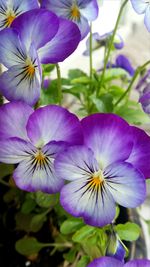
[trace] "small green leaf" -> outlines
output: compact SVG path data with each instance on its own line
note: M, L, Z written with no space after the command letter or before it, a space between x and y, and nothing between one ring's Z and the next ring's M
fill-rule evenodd
M34 232L38 232L42 227L45 221L46 221L46 217L45 213L41 214L38 214L32 217L30 224L30 231Z
M141 231L140 227L136 224L134 223L128 222L125 224L117 224L119 225L115 226L115 230L118 234L121 240L129 241L131 242L137 240L139 238Z
M42 66L43 68L43 72L44 74L48 74L52 71L54 70L55 66L55 64L47 64Z
M23 204L21 208L21 212L25 214L29 214L32 210L33 211L36 205L36 201L35 203L34 199L30 198L27 198Z
M39 206L44 208L48 208L52 207L52 208L57 204L58 200L58 195L54 194L48 194L41 192L36 192L35 197L36 202Z
M90 260L89 256L84 255L84 256L81 257L81 258L78 262L76 266L77 267L86 267Z
M69 263L73 263L75 260L76 255L77 251L77 250L76 246L75 248L71 248L68 253L64 253L63 255L64 259L68 261Z
M45 244L38 242L36 238L30 237L26 237L21 239L16 242L15 247L16 251L22 255L27 256L34 255L32 254L37 254L42 248L46 246Z
M71 84L89 84L90 82L90 78L89 77L81 76L81 77L73 79L71 82Z
M72 239L75 243L76 242L82 243L86 237L89 237L94 234L95 230L96 231L94 227L86 225L87 226L84 226L77 231L72 237Z
M62 234L70 234L76 231L84 225L83 221L81 219L75 218L70 218L66 220L66 222L65 220L61 226L60 230Z
M82 76L87 76L86 73L85 74L82 70L78 69L71 69L70 71L69 69L68 76L71 80L77 78L81 77Z

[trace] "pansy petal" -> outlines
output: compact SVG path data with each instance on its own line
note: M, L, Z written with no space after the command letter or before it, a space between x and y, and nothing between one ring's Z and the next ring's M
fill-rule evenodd
M59 192L62 187L64 183L64 181L56 176L53 164L56 154L63 149L64 149L64 143L60 142L52 142L47 145L41 150L42 152L46 157L45 161L43 163L41 162L37 163L37 162L33 156L30 156L32 157L26 159L20 163L15 171L13 176L16 184L18 187L24 190L33 192L36 191L42 191L46 193L54 193Z
M87 267L109 267L107 266L112 267L123 267L124 265L123 263L111 257L102 257L97 259L96 259L91 262Z
M86 147L82 146L72 146L74 147L70 147L63 152L58 155L55 162L55 167L57 175L61 178L72 181L73 180L88 177L90 178L93 173L99 170L99 167L97 162L94 157L94 155L92 151Z
M87 19L86 18L81 16L80 20L79 21L75 21L75 22L79 28L81 35L81 40L86 37L90 30L90 27Z
M147 7L148 7L149 2L148 4L147 0L131 0L132 5L135 11L139 14L141 14L145 12Z
M35 145L40 147L45 144L51 141L65 141L70 143L71 144L82 144L83 140L82 139L82 132L80 124L78 118L73 114L66 110L66 109L56 105L48 105L50 106L43 107L36 110L30 117L27 124L27 130L29 138L30 138Z
M128 158L131 151L133 142L132 137L130 126L123 119L116 115L112 114L93 114L83 119L81 122L83 129L84 138L84 142L87 147L91 148L94 154L102 169L107 166L111 163L118 161L122 161Z
M105 169L103 174L105 178L106 184L107 189L109 190L113 197L116 202L117 203L125 207L135 208L136 207L140 205L145 200L146 194L146 185L145 180L143 174L136 169L131 165L131 164L123 162L125 163L114 163L110 165Z
M23 57L25 53L25 50L16 31L16 30L9 28L10 29L5 29L2 31L0 31L0 63L4 64L6 68L12 67L10 66L16 65L22 62L24 58Z
M32 48L32 55L31 59L28 60L32 62L33 63L27 63L26 61L17 65L15 65L11 67L5 72L0 76L0 91L7 99L11 101L16 100L14 101L19 100L23 101L32 106L36 103L40 96L41 78L41 70L39 65L39 61L37 57L36 51L35 51L33 46L31 46L30 51Z
M145 13L144 22L148 31L150 32L150 2L147 8Z
M98 5L96 0L86 1L89 3L85 4L85 1L81 0L78 0L81 14L87 19L87 20L92 21L96 19L98 15Z
M38 79L36 77L31 85L30 83L27 79L21 80L23 77L20 78L16 77L20 71L20 65L19 65L11 67L8 71L7 71L3 73L0 77L0 91L8 100L13 101L19 100L24 101L30 105L32 106L36 103L40 96L40 84ZM24 65L21 66L24 67Z
M143 173L146 178L150 178L150 136L147 135L143 130L133 126L132 128L133 134L133 139L134 141L132 151L128 159L127 158L127 162L131 163L134 167L138 169Z
M42 8L44 8L48 9L53 12L57 14L59 16L65 17L68 13L68 11L69 11L72 4L72 0L65 1L63 0L54 0L56 1L50 0L42 0L41 5Z
M0 162L11 164L13 164L18 163L27 158L31 155L30 154L34 148L32 144L19 138L13 137L15 138L11 138L4 140L0 141Z
M14 10L18 11L16 12L20 14L29 10L38 8L39 6L38 1L36 0L15 0L11 1L13 2L13 10Z
M29 116L33 113L33 109L25 103L23 102L17 101L19 102L12 102L5 104L0 107L0 139L5 139L11 137L19 137L24 139L28 139L26 131L26 126Z
M31 43L34 43L35 48L37 49L43 46L52 39L57 32L59 24L59 20L57 16L53 13L45 9L35 9L26 12L21 15L13 21L12 26L13 28L17 29L17 30L22 41L25 45L27 49L30 47ZM45 28L46 30L46 35L45 32Z
M71 182L63 187L60 194L60 202L64 209L72 215L76 217L83 217L85 223L90 225L95 226L101 227L110 223L111 223L115 215L115 204L113 199L111 195L108 190L102 189L97 191L95 190L89 189L88 183L85 178L81 178Z
M145 113L150 114L150 83L147 87L148 91L147 89L147 92L144 92L144 90L139 100L139 102L140 102Z
M144 259L135 259L137 260L133 260L125 264L124 267L150 267L150 260Z
M79 43L81 38L80 33L77 26L72 22L68 20L61 18L60 17L60 22L58 31L54 38L44 46L38 50L38 53L41 63L45 64L50 63L55 63L63 61L71 54L72 54L77 47Z

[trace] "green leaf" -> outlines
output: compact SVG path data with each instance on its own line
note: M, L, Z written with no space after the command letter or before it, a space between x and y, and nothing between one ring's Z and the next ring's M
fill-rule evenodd
M115 113L122 117L130 123L132 124L136 124L136 125L149 123L149 116L146 114L144 112L141 108L141 106L140 104L133 101L124 105L119 108L117 108Z
M86 225L87 226L84 226L77 231L72 237L72 239L75 243L76 242L82 243L85 238L88 237L89 237L94 234L96 230L95 229L94 227Z
M15 247L16 251L22 255L27 256L34 255L32 254L37 254L42 248L46 246L47 245L39 242L38 242L36 238L30 237L26 237L21 239L16 242Z
M58 98L57 85L58 87L57 83L57 79L53 80L52 80L49 87L46 89L41 90L40 105L43 105L54 104L58 102Z
M64 253L63 255L64 259L68 261L69 263L73 263L75 260L76 255L77 251L77 250L76 246L75 248L71 248L68 253Z
M42 66L43 68L43 72L44 74L48 74L52 71L54 70L55 66L55 64L46 64Z
M106 82L120 78L126 76L128 77L129 75L124 69L118 68L110 68L112 69L107 69L105 74L105 78L104 81Z
M16 225L16 229L18 230L22 230L26 232L30 232L30 225L33 215L31 214L24 214L20 212L18 212L15 216Z
M41 214L38 214L32 217L30 224L30 231L34 232L38 232L42 227L44 223L45 222L47 217L46 217L45 213Z
M77 267L86 267L90 260L89 256L84 255L84 256L81 257L81 258L78 262L76 266Z
M84 225L83 221L81 219L75 218L70 218L68 219L62 223L61 227L60 229L61 233L67 235L65 234L70 234L76 231Z
M128 222L125 224L117 224L119 225L115 226L115 230L118 234L121 240L129 241L131 242L137 240L139 238L141 231L140 227L136 224L134 223Z
M36 204L35 200L31 198L27 198L23 204L21 208L21 212L25 214L29 214L32 210L33 211L36 206Z
M90 82L90 78L88 77L82 76L78 78L72 79L71 84L89 84Z
M87 76L86 73L85 74L82 70L78 69L71 69L70 71L69 69L68 76L70 79L70 80L81 77L82 76Z
M39 206L44 208L48 208L52 207L53 208L58 202L58 195L56 194L49 194L41 192L36 192L35 197L36 202Z

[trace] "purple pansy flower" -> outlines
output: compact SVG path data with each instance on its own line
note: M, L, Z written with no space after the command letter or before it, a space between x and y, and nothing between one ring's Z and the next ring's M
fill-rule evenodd
M114 64L110 63L108 63L107 68L119 68L123 69L131 76L133 76L135 72L135 70L131 64L128 58L125 56L121 54L122 55L119 55L117 56Z
M21 100L32 106L36 103L40 96L40 91L42 79L41 76L41 63L55 63L62 61L72 53L76 48L80 40L80 33L77 26L73 23L64 19L60 19L53 13L45 9L34 9L24 13L13 21L11 28L2 30L0 33L0 61L8 70L3 73L0 77L0 91L9 101L17 100ZM51 27L47 27L47 25L54 25ZM47 30L45 35L45 29Z
M141 78L136 87L136 89L139 93L140 95L139 102L140 102L145 113L150 114L150 70L148 70L144 76L144 77Z
M55 162L55 167L57 175L62 179L68 180L70 182L62 188L60 200L62 205L66 211L77 217L83 217L85 223L95 226L103 226L112 222L115 216L115 209L116 203L125 207L133 208L138 206L145 200L145 177L150 176L150 137L143 131L135 127L132 127L121 118L113 114L94 114L85 118L81 121L84 137L84 145L80 146L69 147L63 152L58 155Z
M150 1L148 0L131 0L132 5L135 11L139 14L145 14L144 19L144 21L145 25L149 32L150 32Z
M124 261L124 259L126 252L127 249L120 239L118 235L113 231L112 231L109 237L108 244L106 251L106 256L110 256L117 259L121 261Z
M98 32L92 34L92 50L94 51L102 47L102 46L106 46L109 41L111 37L113 32L112 31L103 35L99 35L99 33L96 33ZM122 37L118 34L116 34L114 41L114 47L117 49L122 49L124 47L124 43ZM89 49L90 51L90 38L88 38L86 42L86 49L83 54L83 55L88 56L89 56L90 52Z
M5 28L10 27L10 26L16 17L17 17L21 14L29 10L34 9L39 7L38 2L37 0L0 0L0 30L1 30Z
M96 19L98 15L98 5L96 0L48 0L42 0L41 8L42 7L46 8L54 12L59 16L65 18L69 20L71 20L77 24L80 30L82 39L87 35L90 30L89 24L88 21L92 21Z
M19 101L20 102L11 102L0 107L0 162L11 164L19 164L13 173L13 177L17 186L23 190L32 191L38 191L38 190L49 193L55 193L59 191L63 184L63 180L56 176L53 165L54 160L58 152L62 151L67 145L80 144L83 142L82 138L81 127L78 118L65 109L56 105L52 105L41 108L34 111L31 107L24 103Z
M126 263L125 264L118 260L110 257L102 257L97 259L96 259L90 263L87 267L150 267L150 260L144 259L140 259L132 260Z

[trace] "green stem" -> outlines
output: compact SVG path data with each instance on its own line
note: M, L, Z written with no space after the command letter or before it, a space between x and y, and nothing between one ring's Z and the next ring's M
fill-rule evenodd
M58 102L60 106L62 102L62 89L61 78L61 74L59 64L56 64L57 76L57 82L58 96Z
M68 242L69 243L49 243L43 244L43 247L64 247L71 248L72 246L72 244Z
M128 0L125 0L121 6L118 16L114 30L110 40L110 43L109 43L107 52L106 56L104 60L104 65L101 77L100 84L100 85L97 89L97 97L99 94L99 87L100 89L103 83L104 78L107 66L107 65L109 58L112 48L114 40L115 35L117 31L118 27L122 14L123 11L126 4L127 4Z
M134 83L136 79L143 69L145 69L146 66L150 64L150 60L148 61L144 64L136 69L135 73L127 89L117 101L114 105L116 107L124 98L130 91L131 90Z

